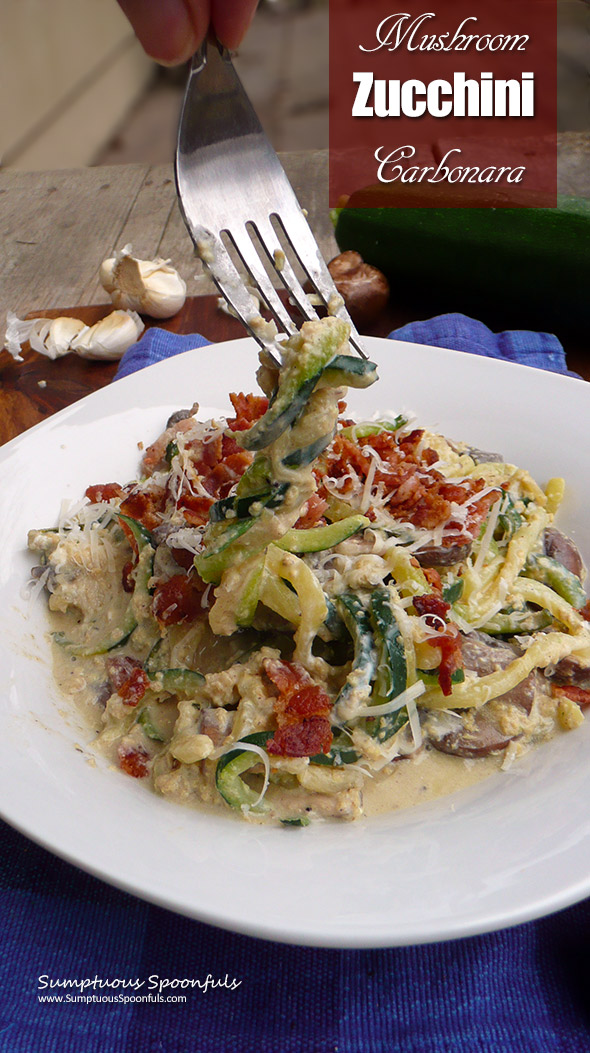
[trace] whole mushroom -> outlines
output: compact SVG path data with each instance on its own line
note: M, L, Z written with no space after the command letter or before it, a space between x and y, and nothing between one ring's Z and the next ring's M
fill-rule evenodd
M384 310L389 300L390 290L387 279L383 273L371 265L365 263L358 252L351 250L347 250L334 258L328 265L329 270L339 292L342 297L354 323L360 327L370 323Z

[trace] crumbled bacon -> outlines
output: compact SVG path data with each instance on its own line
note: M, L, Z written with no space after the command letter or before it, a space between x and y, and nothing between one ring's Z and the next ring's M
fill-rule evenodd
M278 690L279 694L287 695L297 690L301 687L312 682L310 676L302 667L292 663L280 660L268 659L264 663L264 670L267 676Z
M438 460L438 454L430 448L420 449L424 431L415 430L404 435L386 431L353 440L338 434L324 456L323 467L315 472L319 495L329 500L330 494L324 482L325 477L339 482L337 493L346 501L347 495L358 494L374 464L372 492L381 492L385 497L384 507L394 518L411 522L414 526L431 530L445 524L446 529L442 542L445 547L472 540L476 535L497 494L489 493L468 505L465 522L452 519L452 504L461 506L485 488L483 479L469 479L458 482L449 481L433 466ZM374 519L374 510L369 506L368 516Z
M279 727L298 722L312 716L328 716L331 709L331 704L327 696L318 685L309 684L287 696L280 696L274 707L275 716Z
M441 596L433 593L413 597L413 604L419 616L426 615L426 624L432 627L436 627L438 618L446 622L446 616L450 608L450 604L443 600Z
M91 503L108 502L122 495L124 491L120 484L116 483L107 483L105 484L95 484L88 487L85 492L85 495Z
M439 648L441 653L441 659L438 671L439 685L444 696L449 696L452 692L452 675L462 667L462 657L461 638L458 628L453 624L448 624L443 632L428 641L430 646Z
M239 448L233 437L219 434L209 442L196 440L188 445L187 449L201 485L196 493L187 477L182 478L179 491L173 491L170 481L167 488L168 499L173 498L175 505L183 514L185 521L192 526L201 526L208 522L210 509L214 502L227 497L252 461L252 454Z
M299 529L305 529L310 528L316 525L320 522L327 507L327 501L314 492L303 507L302 514L296 522L295 527Z
M264 415L268 408L268 399L263 396L256 396L252 394L237 393L230 393L230 400L234 408L236 416L227 421L230 430L235 431L247 430L254 423Z
M312 716L299 723L286 726L277 730L272 740L267 742L267 751L271 754L294 757L300 757L313 756L320 753L329 753L332 741L332 733L329 720L320 716Z
M305 670L293 663L276 660L267 660L264 664L265 673L278 690L278 696L273 708L278 728L267 744L269 754L297 757L312 756L318 753L328 753L331 746L332 736L329 714L331 709L331 701L319 685L314 684Z
M107 677L112 688L122 699L125 705L136 706L143 697L149 686L149 679L138 660L124 656L108 657L106 664Z
M166 493L162 488L151 488L148 492L133 487L127 494L120 506L121 513L139 522L149 530L152 530L161 523L165 509ZM125 523L121 522L122 527L129 538L130 533ZM136 547L134 541L132 547Z
M127 774L135 778L145 778L149 773L149 754L141 747L135 747L120 745L118 748L118 758L121 769Z
M424 576L430 586L435 592L442 593L442 583L439 572L433 567L424 567L423 572ZM419 567L418 560L417 562Z
M561 686L552 685L552 692L554 696L565 696L578 704L582 708L590 704L590 690L572 685L559 685Z
M585 620L590 621L590 600L578 611Z
M152 603L152 610L159 623L165 626L193 620L203 612L199 584L204 588L201 579L183 574L177 574L156 586Z

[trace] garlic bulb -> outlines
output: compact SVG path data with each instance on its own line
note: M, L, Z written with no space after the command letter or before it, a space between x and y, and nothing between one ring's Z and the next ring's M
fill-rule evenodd
M99 279L116 307L138 311L156 318L168 318L177 313L184 305L187 288L185 282L168 260L157 258L153 260L141 260L133 257L131 245L127 245L114 256L104 261L99 269Z
M6 349L16 361L23 361L21 352L23 344L28 340L32 349L51 359L55 359L75 351L80 357L106 360L119 359L130 345L136 342L145 327L137 313L118 310L90 327L78 319L63 316L55 319L41 318L22 320L10 311L7 316Z

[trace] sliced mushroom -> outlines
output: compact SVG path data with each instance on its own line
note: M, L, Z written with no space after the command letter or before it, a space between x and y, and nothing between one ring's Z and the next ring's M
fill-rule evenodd
M543 541L545 554L554 559L576 576L581 579L584 572L584 564L578 548L571 539L553 527L549 527L544 530Z
M481 677L491 674L510 665L519 654L507 643L493 638L484 633L476 631L462 637L462 656L465 669L476 673ZM532 707L536 690L540 683L540 674L532 672L529 676L509 691L498 697L501 701L521 706L528 714Z
M464 758L473 758L482 757L505 749L514 736L503 733L493 719L486 714L484 709L468 715L461 727L444 734L440 739L433 736L429 739L432 746L438 751Z
M446 547L442 546L428 546L413 553L422 567L450 566L460 561L464 561L469 555L472 547L472 541L464 545L454 545Z
M361 256L356 252L348 250L333 259L328 265L329 270L351 316L356 325L360 327L371 322L383 311L388 302L390 291L387 279L378 269L364 262Z

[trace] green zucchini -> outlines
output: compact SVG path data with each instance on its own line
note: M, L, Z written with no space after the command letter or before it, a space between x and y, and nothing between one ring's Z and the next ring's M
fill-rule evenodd
M163 690L172 694L180 694L191 697L197 692L204 682L205 678L201 673L183 668L170 668L162 670L150 671L146 670L155 691Z
M396 432L400 428L407 423L407 418L400 414L393 421L384 420L348 426L340 430L339 434L343 436L354 440L367 437L385 432Z
M522 321L522 326L587 325L589 317L588 276L590 269L590 200L559 197L556 208L473 208L453 207L453 187L441 189L440 207L420 207L424 188L407 184L404 188L392 187L387 207L372 207L372 190L355 192L337 216L335 234L340 250L352 249L387 275L397 296L413 289L428 290L428 311L483 311L496 301ZM383 201L384 186L377 188Z
M229 547L248 530L252 527L255 521L252 517L247 519L230 520L223 524L223 529L212 539L211 546L195 557L194 564L201 578L207 583L218 583L225 569L232 559L232 551Z
M136 722L141 726L146 736L153 741L164 742L165 740L153 723L147 706L144 706L138 714Z
M527 559L523 575L546 584L564 599L578 609L583 608L588 600L579 578L562 564L551 557L543 555L530 555Z
M119 512L116 517L125 523L131 532L138 546L139 552L147 544L151 545L155 550L156 543L150 531L138 521L126 515Z
M282 504L289 487L288 483L274 484L274 486L262 493L254 494L245 497L231 496L214 503L209 511L209 521L213 523L240 520L259 515L264 507L274 509ZM261 507L252 509L252 505Z
M244 806L252 807L259 795L246 784L241 776L255 766L260 763L260 758L253 752L239 747L223 755L218 762L215 775L216 787L221 796L232 808L240 809ZM264 731L245 736L241 741L265 748L267 742L273 735L273 731ZM256 807L256 811L262 811L266 810L265 802L261 801Z
M456 579L456 580L443 585L442 594L444 601L452 605L460 599L463 593L464 583L462 579Z
M235 433L235 440L246 450L262 450L281 436L298 418L304 410L309 398L328 365L348 336L349 330L347 324L333 317L326 326L313 340L306 340L299 336L291 339L298 341L297 352L292 358L289 367L282 371L276 395L265 414L246 431Z
M529 607L518 610L508 610L497 613L482 627L485 632L492 635L514 635L522 633L527 634L541 630L549 626L553 620L551 615L545 610L535 610Z
M336 727L332 729L334 738L331 748L327 754L321 754L310 756L310 764L338 767L347 764L356 763L360 758L360 754L351 746L350 742L341 732L339 728Z
M370 526L370 520L364 516L357 514L327 525L302 529L291 528L279 540L274 542L277 548L294 553L316 552L334 547L364 528Z
M67 638L64 632L52 632L52 637L55 643L66 648L71 655L82 657L87 657L104 654L124 644L129 638L138 625L130 603L122 625L112 630L101 639L93 643L77 643Z
M253 565L249 571L241 593L236 599L236 623L239 628L246 628L250 626L254 619L260 598L265 576L265 553L254 557L252 561Z
M332 440L334 434L330 434L322 437L305 447L294 451L285 457L282 462L285 467L295 468L305 466L311 463L325 450Z
M334 704L334 708L344 708L353 694L368 696L377 665L377 654L369 614L358 597L352 593L347 593L335 598L335 605L353 641L354 647L354 656L351 671Z
M379 587L372 592L370 617L374 632L374 636L379 656L374 684L369 705L380 705L391 701L403 692L407 685L407 667L403 642L397 621L391 607L390 591L385 587ZM381 742L385 742L395 734L408 720L407 710L405 706L398 710L375 718L366 717L366 731Z
M68 639L63 632L54 633L53 638L56 643L67 648L72 655L86 657L106 653L126 643L138 626L140 618L139 613L143 607L149 607L149 582L153 573L153 557L152 536L142 525L126 516L120 516L127 522L137 541L140 557L135 572L135 589L130 600L121 625L112 629L101 639L94 642L78 642Z
M334 386L342 385L357 388L364 388L372 385L377 379L377 365L369 360L346 355L337 355L324 370L324 379Z
M510 539L513 535L523 524L523 517L517 510L511 497L508 495L507 499L504 503L504 510L498 515L494 534L494 540L504 542Z

